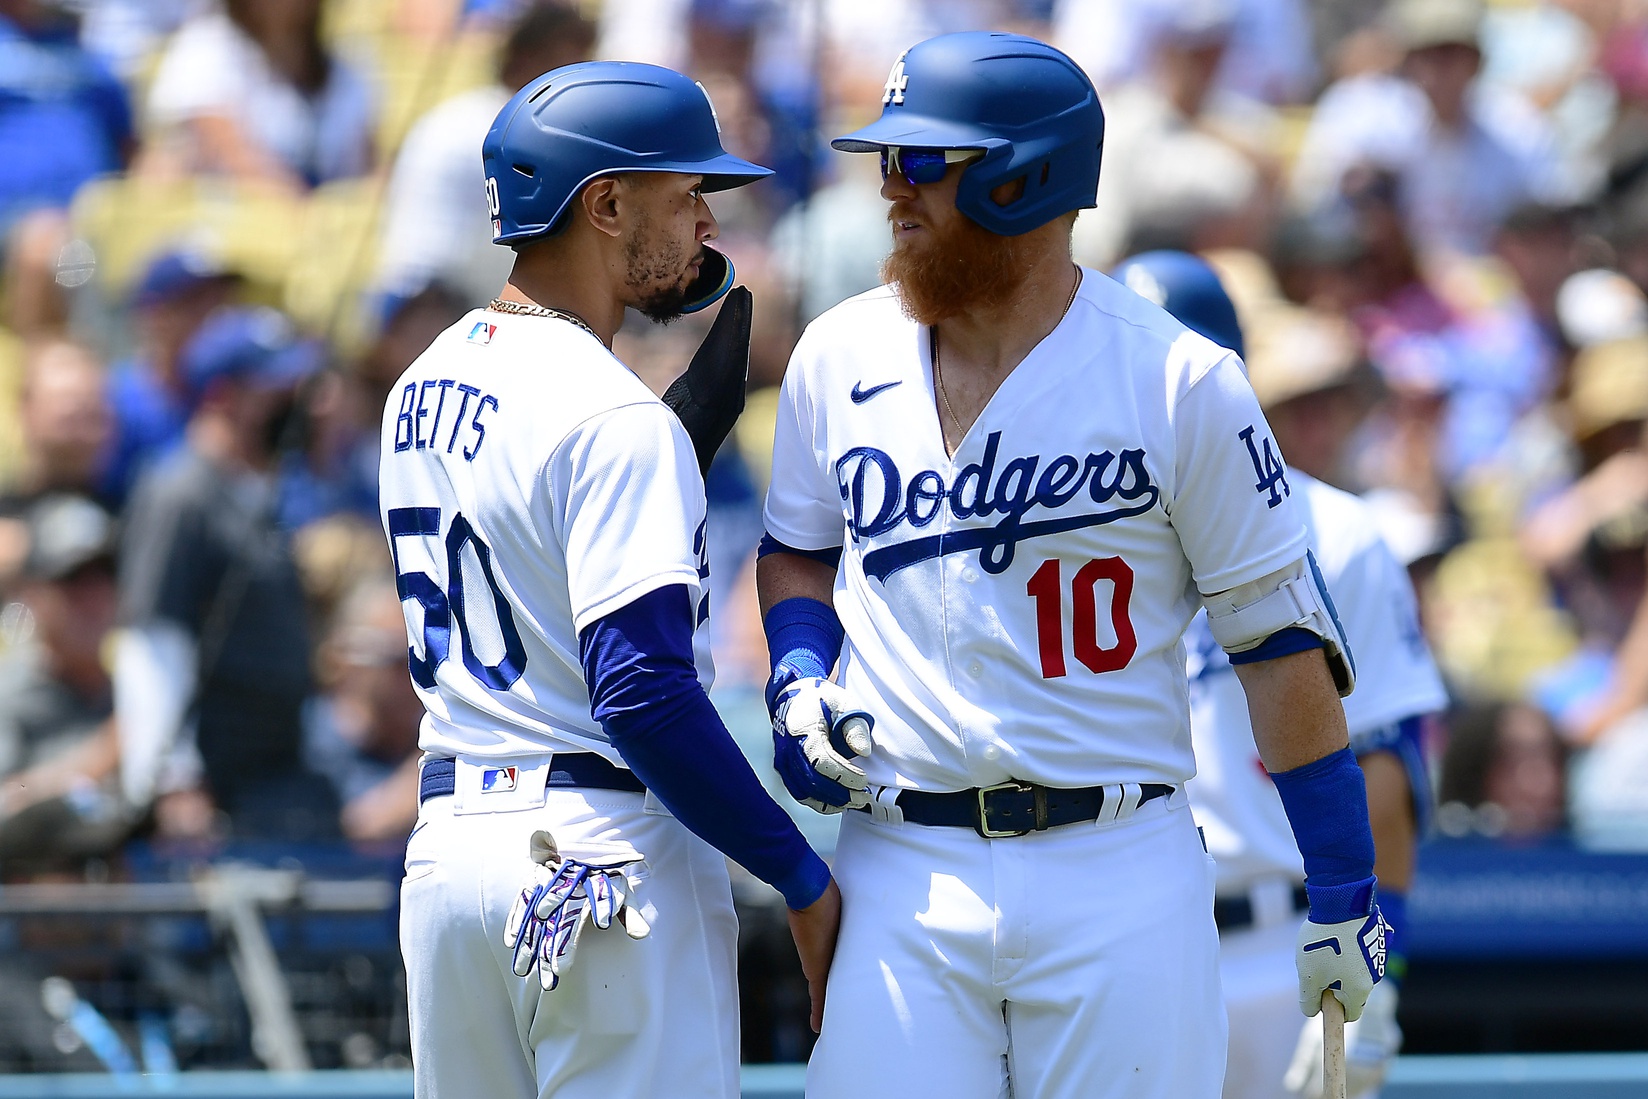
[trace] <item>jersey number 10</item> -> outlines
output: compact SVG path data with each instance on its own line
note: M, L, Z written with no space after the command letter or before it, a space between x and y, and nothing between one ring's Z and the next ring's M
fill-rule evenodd
M1077 660L1093 673L1111 672L1125 667L1137 650L1137 640L1128 612L1135 577L1130 567L1118 556L1090 560L1077 571L1071 583L1071 647ZM1061 561L1049 558L1038 567L1025 588L1035 603L1040 660L1043 677L1048 679L1066 676ZM1113 582L1109 611L1116 644L1106 649L1099 638L1098 584L1102 579Z
M459 626L463 664L474 677L493 690L506 691L522 676L526 661L525 650L510 607L493 574L490 549L462 514L455 514L445 538L448 583L444 591L435 577L421 571L405 572L400 566L399 543L400 538L439 536L441 532L441 508L402 507L388 510L387 517L392 553L395 563L397 589L402 602L415 599L423 609L422 636L424 655L419 657L415 649L408 648L410 675L418 686L429 690L435 686L437 666L448 657L453 623ZM475 636L466 615L464 575L464 549L470 546L492 601L503 652L497 663L488 664L476 653Z

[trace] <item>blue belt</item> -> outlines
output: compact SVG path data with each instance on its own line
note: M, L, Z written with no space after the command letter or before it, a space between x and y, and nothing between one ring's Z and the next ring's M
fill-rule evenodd
M585 752L554 753L546 786L550 788L583 788L645 793L646 787L631 771L613 764L597 754ZM422 766L419 785L419 804L432 798L453 795L455 791L456 760L442 757L429 760Z

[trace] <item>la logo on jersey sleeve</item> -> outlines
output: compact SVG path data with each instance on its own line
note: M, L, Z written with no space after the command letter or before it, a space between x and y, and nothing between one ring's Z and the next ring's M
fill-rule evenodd
M1255 428L1250 425L1237 434L1245 445L1256 476L1255 492L1268 493L1267 506L1273 509L1281 503L1283 497L1291 495L1291 490L1286 478L1286 467L1275 453L1271 439L1267 436L1262 438L1257 445L1254 440Z

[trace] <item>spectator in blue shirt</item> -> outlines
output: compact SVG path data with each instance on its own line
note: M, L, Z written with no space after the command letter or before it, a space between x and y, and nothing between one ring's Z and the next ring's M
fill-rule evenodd
M145 466L180 443L188 414L186 384L181 374L180 360L185 346L210 314L233 298L239 279L206 254L188 250L166 251L152 261L135 288L131 300L138 334L137 353L115 364L109 374L107 394L114 421L114 439L101 482L101 495L114 506L121 506Z
M56 6L36 0L0 0L0 242L23 215L40 208L60 209L68 205L78 188L90 178L121 169L131 151L133 136L132 116L126 93L114 75L77 44L77 25Z

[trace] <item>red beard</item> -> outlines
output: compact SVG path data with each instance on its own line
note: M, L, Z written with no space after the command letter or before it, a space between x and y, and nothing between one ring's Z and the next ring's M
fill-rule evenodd
M883 280L897 289L904 314L925 326L1005 301L1025 278L1020 238L994 235L960 214L943 231L926 226L930 239L917 243L897 242L880 267ZM898 220L896 204L889 212L889 223Z

